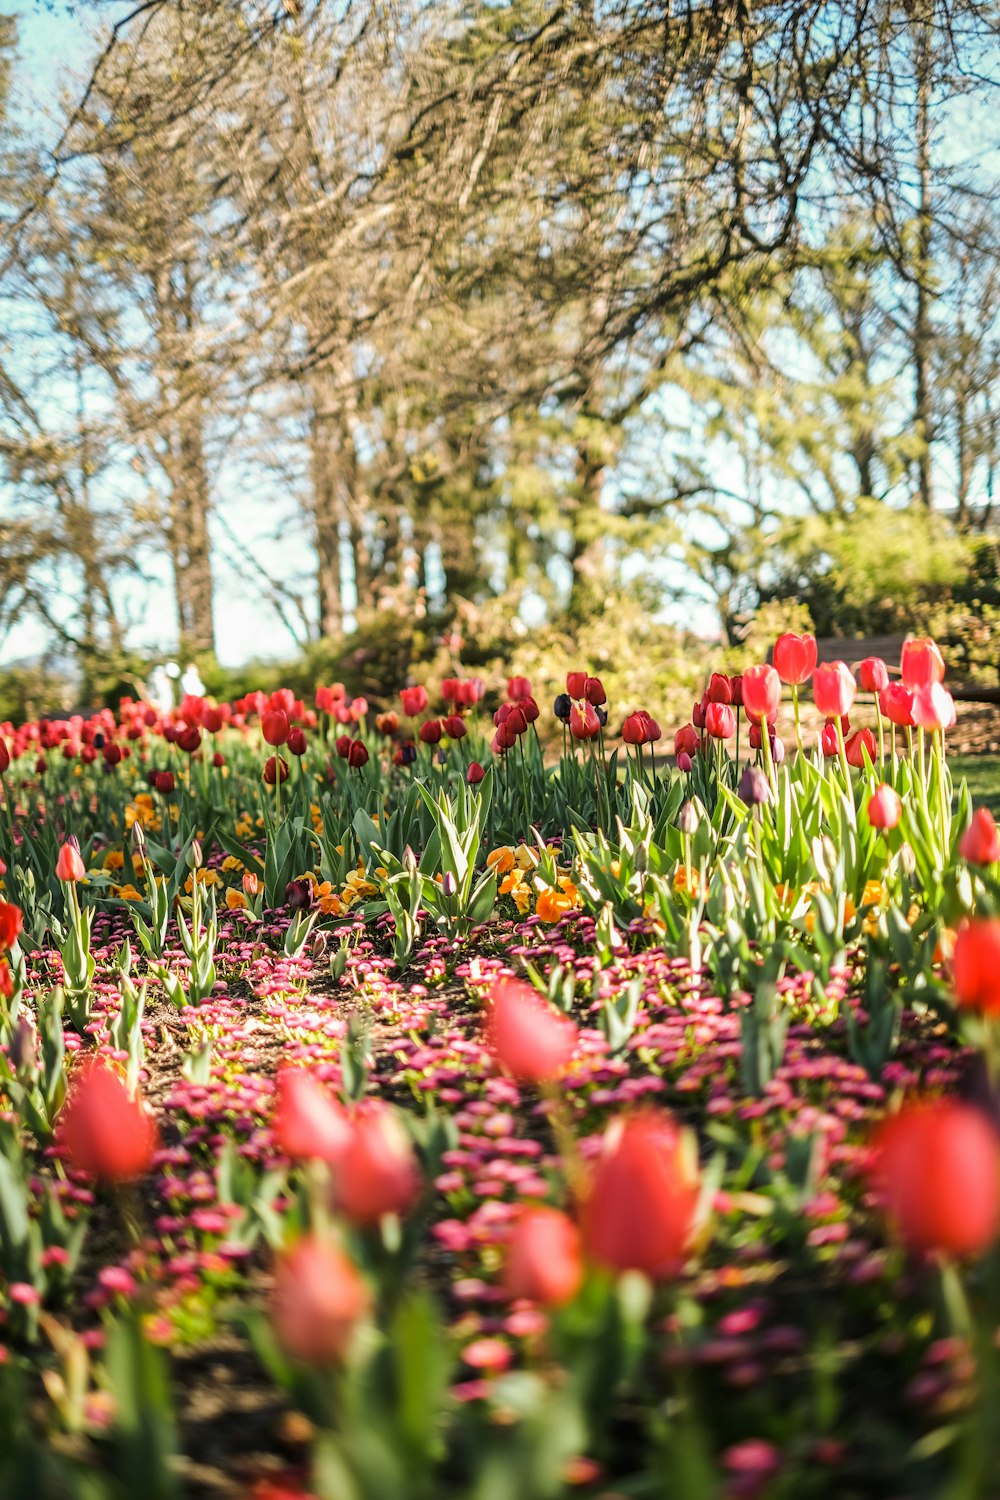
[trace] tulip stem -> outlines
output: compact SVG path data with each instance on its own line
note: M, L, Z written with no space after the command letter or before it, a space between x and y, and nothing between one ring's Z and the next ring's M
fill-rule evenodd
M884 763L884 723L880 703L880 695L875 691L874 698L877 716L879 759L879 767L881 773Z
M799 694L797 683L791 686L793 706L796 738L798 750L802 754L804 750L801 732Z
M762 747L768 781L770 787L773 793L777 795L777 783L770 742L770 730L766 718L762 718L760 722Z
M842 717L838 716L835 721L840 763L845 782L845 788L850 804L852 815L855 814L854 790L847 759Z

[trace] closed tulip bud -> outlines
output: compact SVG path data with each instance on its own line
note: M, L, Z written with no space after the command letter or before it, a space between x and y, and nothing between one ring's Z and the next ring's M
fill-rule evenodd
M515 979L501 979L494 983L488 994L487 1041L500 1064L518 1080L537 1084L552 1080L559 1076L571 1059L576 1043L577 1032L574 1023L547 1004L530 985Z
M705 713L705 728L711 737L722 740L728 739L735 733L736 723L736 714L732 707L722 702L710 701L707 706Z
M271 1314L277 1340L286 1354L307 1365L321 1367L343 1361L349 1351L356 1327L369 1310L370 1294L357 1268L340 1249L313 1236L300 1239L292 1249L283 1253L276 1264L271 1306Z
M335 1189L336 1207L357 1224L375 1224L387 1214L404 1214L412 1205L420 1191L420 1177L409 1138L397 1115L390 1107L379 1102L373 1102L360 1108L354 1120L350 1147L338 1166Z
M989 1016L1000 1015L1000 920L993 918L975 918L960 928L955 939L951 965L952 985L959 1005Z
M131 1097L118 1075L102 1064L93 1064L75 1081L59 1117L58 1130L61 1145L73 1167L97 1179L112 1182L126 1181L142 1176L150 1167L157 1140L155 1125L140 1103Z
M902 802L894 788L882 782L875 790L868 802L867 811L869 822L873 828L885 831L895 828L899 822L902 814Z
M948 1099L908 1103L881 1124L873 1139L872 1182L900 1239L913 1250L961 1258L982 1253L995 1242L1000 1226L1000 1140L991 1122L976 1108Z
M695 1160L686 1148L673 1118L665 1112L651 1110L615 1118L605 1132L601 1153L594 1166L583 1205L582 1226L584 1244L591 1257L615 1271L637 1270L659 1280L678 1271L693 1227L699 1192Z
M134 851L141 856L145 854L146 840L141 821L137 819L133 824L130 831L130 841Z
M819 712L829 719L842 718L848 714L855 701L857 686L854 678L844 661L836 661L818 666L813 675L813 691L814 701Z
M466 780L469 785L477 785L484 779L485 773L484 769L480 763L473 761L468 764L466 775Z
M11 758L9 747L5 739L0 738L0 775L5 774L9 767Z
M264 740L269 744L276 747L283 745L287 742L290 730L289 720L286 713L280 709L273 709L264 713L261 720L261 729Z
M159 792L163 795L169 795L175 791L175 779L173 773L169 771L162 771L157 774L156 786Z
M846 757L849 765L857 769L865 769L865 752L867 752L869 762L873 762L877 753L877 744L874 734L865 727L854 732L846 742L845 747Z
M86 874L86 868L80 853L79 846L75 839L69 839L61 846L57 860L55 873L58 880L65 882L76 882L84 879Z
M289 717L294 714L297 706L295 696L290 688L280 688L272 692L268 700L268 706L271 710L282 711Z
M113 767L119 764L123 757L123 751L121 746L115 743L109 743L105 745L103 752L103 758L106 766Z
M350 748L353 742L352 737L345 734L337 737L335 741L335 747L338 757L346 760L350 752Z
M760 769L752 765L748 764L743 771L737 789L737 793L741 800L748 806L756 806L768 803L772 800L771 788L767 778Z
M36 758L35 765L35 771L37 775L43 775L47 768L47 761L44 755L40 755Z
M839 754L839 742L835 723L830 722L826 724L821 732L820 743L823 756L828 759L835 757Z
M650 715L644 710L640 710L640 715L646 723L646 739L647 743L654 743L659 741L662 736L662 732L659 723Z
M776 735L772 732L769 737L772 761L775 766L780 766L784 761L786 752L784 742Z
M585 682L583 695L587 702L595 707L599 707L605 704L607 700L605 690L600 679L595 677L588 677Z
M38 1053L37 1034L31 1021L23 1015L19 1018L11 1038L9 1050L10 1060L17 1074L28 1077L33 1076L38 1064Z
M567 693L562 693L556 696L553 705L553 712L555 717L559 720L564 723L568 722L572 706L572 701Z
M262 773L265 784L269 786L274 786L279 776L282 784L288 779L289 769L287 762L281 757L271 756L265 762Z
M223 727L224 721L222 712L216 707L211 705L206 705L202 713L201 723L204 730L209 733L214 734L220 732Z
M400 696L404 713L409 717L417 717L427 706L429 699L426 687L422 685L417 685L402 689Z
M776 716L781 700L781 681L777 672L772 666L764 664L748 668L742 675L743 708L748 718L753 722L770 721Z
M627 745L642 746L646 741L646 722L640 714L636 712L626 716L622 726L622 738Z
M704 700L698 700L693 704L692 711L692 725L697 730L702 730L705 726L705 709L706 705Z
M439 743L443 733L441 721L436 719L430 719L420 725L419 736L422 742L431 745Z
M742 674L737 674L730 677L731 700L734 707L742 707L743 703L743 683Z
M533 694L530 681L526 676L515 676L508 679L507 689L508 698L515 701L523 697L529 697Z
M570 733L578 740L587 740L595 738L599 733L601 726L597 713L593 706L585 701L573 703L570 715L569 722Z
M528 725L532 724L538 719L540 711L536 702L529 694L518 699L516 703L516 707L523 715Z
M728 676L720 673L712 673L706 693L706 697L709 703L723 704L728 705L732 703L732 685Z
M347 1114L330 1092L308 1069L301 1067L284 1067L278 1072L276 1108L272 1121L272 1132L276 1146L282 1154L294 1161L317 1159L333 1165L339 1162L350 1148L352 1139L352 1126Z
M366 717L369 711L369 705L367 700L364 696L360 696L353 699L349 708L349 713L350 719L353 723L357 723Z
M691 800L685 800L679 808L677 825L682 834L690 837L696 833L699 825L699 817L697 808Z
M201 745L201 731L195 727L186 727L178 735L176 741L179 748L187 754L194 755L199 749Z
M560 1210L550 1207L524 1208L518 1216L508 1245L503 1278L504 1289L512 1300L526 1299L545 1307L562 1307L574 1298L583 1281L583 1261L580 1234L575 1224Z
M412 741L408 741L400 747L400 762L404 765L411 765L415 763L417 755L416 746Z
M992 813L986 808L979 808L974 814L969 826L963 833L959 842L959 851L962 857L967 863L984 866L1000 861L1000 836Z
M287 740L287 749L293 755L300 757L306 753L307 743L305 735L301 727L295 726L290 729Z
M692 771L693 763L690 755L682 751L676 755L677 766L680 771L686 773Z
M583 698L588 675L584 672L569 672L566 679L566 691L572 700Z
M259 878L256 873L249 871L244 871L242 878L242 884L244 893L252 900L257 896L259 889Z
M192 839L185 856L185 861L189 869L196 870L202 867L204 860L202 845L197 838Z
M931 733L943 731L953 726L956 721L956 711L953 696L937 680L928 685L914 688L911 711L914 724L919 728Z
M799 634L788 632L778 637L773 650L773 665L783 683L797 686L806 682L814 671L817 661L817 644L814 636L807 633Z
M526 732L528 722L523 711L518 705L513 705L503 720L502 727L506 729L508 733L516 737Z
M292 911L309 909L312 904L312 887L309 880L304 878L289 881L285 887L285 904Z
M467 725L461 715L457 714L451 714L444 721L444 730L446 735L451 739L461 739L467 734Z
M674 735L674 752L677 757L684 753L690 757L697 753L700 743L698 733L692 724L682 726Z
M213 753L211 764L216 768L221 768L225 763L225 758L221 752L217 751Z
M880 697L880 707L888 720L902 729L913 726L913 694L909 687L904 687L903 682L890 682Z
M888 685L889 681L888 669L884 660L878 657L871 657L863 659L859 666L859 677L860 685L863 691L880 695Z
M935 683L940 683L945 675L945 665L937 644L932 639L910 639L903 644L901 655L901 679L904 686L912 692L920 688L929 688Z
M369 752L362 740L352 740L347 757L348 766L353 769L360 769L369 761Z
M379 732L389 736L393 735L398 731L399 725L399 716L394 712L390 711L377 716L376 721L376 726Z

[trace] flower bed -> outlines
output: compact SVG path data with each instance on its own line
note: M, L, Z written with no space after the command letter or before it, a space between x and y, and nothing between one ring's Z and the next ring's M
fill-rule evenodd
M817 665L814 641L784 636L768 665L712 681L666 757L651 713L624 704L611 720L600 680L574 670L552 708L564 740L558 765L543 758L529 682L512 678L484 739L485 685L463 679L407 687L384 713L322 686L311 708L283 692L222 706L191 698L166 717L137 702L91 719L2 726L0 1125L0 1494L296 1497L805 1496L996 1494L1000 1483L996 1422L1000 1160L995 1083L1000 980L996 825L951 783L944 743L954 712L934 643L907 642L898 674L871 660L858 671L875 728L851 729L858 682L841 663ZM783 746L772 727L786 686L827 718L816 745Z

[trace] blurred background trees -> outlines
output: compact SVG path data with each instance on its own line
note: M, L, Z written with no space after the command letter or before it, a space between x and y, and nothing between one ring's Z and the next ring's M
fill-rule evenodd
M26 627L74 664L88 694L149 650L178 651L211 666L237 577L253 601L259 628L228 657L312 649L345 661L400 633L580 632L634 616L693 624L734 644L761 602L800 601L822 634L886 629L998 605L993 494L998 455L997 5L976 0L570 0L184 0L80 4L73 14L94 36L56 118L3 109L0 166L4 339L0 354L0 630ZM15 24L2 23L3 100L17 93L20 65ZM174 607L146 615L148 582L166 559Z

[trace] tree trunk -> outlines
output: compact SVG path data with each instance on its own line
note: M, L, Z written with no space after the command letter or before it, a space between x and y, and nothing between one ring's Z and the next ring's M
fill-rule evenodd
M931 404L931 363L933 332L930 314L931 304L932 197L931 178L931 135L932 55L934 0L924 0L923 12L917 20L916 57L917 108L916 121L916 146L919 200L918 210L915 319L913 333L915 384L914 418L920 449L917 461L918 492L921 505L929 511L933 506L931 447L933 432Z

